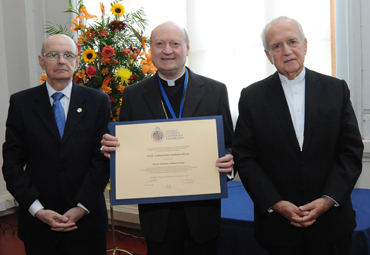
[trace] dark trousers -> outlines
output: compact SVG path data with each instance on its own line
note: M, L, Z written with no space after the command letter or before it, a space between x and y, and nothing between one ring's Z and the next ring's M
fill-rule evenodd
M351 241L351 236L349 235L330 243L320 243L315 240L310 240L306 239L304 244L288 246L272 245L265 247L270 255L350 255Z
M196 243L193 239L189 230L186 219L183 207L174 205L170 210L166 234L164 241L160 243L151 242L150 240L146 240L147 242L147 255L209 255L213 255L217 254L217 237L205 243L201 244Z
M24 243L26 252L27 255L92 255L90 254L99 255L106 255L106 235L98 239L89 242L83 243L71 243L66 241L62 239L59 243L55 245L51 245L47 243L42 244Z

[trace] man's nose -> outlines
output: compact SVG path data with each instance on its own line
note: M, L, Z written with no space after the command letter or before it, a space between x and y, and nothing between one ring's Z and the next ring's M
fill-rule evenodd
M58 59L58 63L63 64L65 64L64 56L60 54Z
M172 48L169 44L165 46L163 50L163 53L167 54L171 54L172 52Z
M286 43L284 43L282 47L283 47L283 54L286 55L290 55L292 52L291 47Z

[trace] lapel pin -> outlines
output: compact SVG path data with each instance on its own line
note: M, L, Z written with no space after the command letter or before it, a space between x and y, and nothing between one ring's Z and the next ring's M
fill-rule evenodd
M79 113L83 112L82 111L82 108L78 108L77 111Z

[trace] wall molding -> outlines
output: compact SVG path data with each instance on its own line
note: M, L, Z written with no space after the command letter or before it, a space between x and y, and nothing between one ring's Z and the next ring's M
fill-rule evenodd
M15 207L18 207L18 204L14 198L9 194L2 194L4 195L0 195L0 212L3 212Z

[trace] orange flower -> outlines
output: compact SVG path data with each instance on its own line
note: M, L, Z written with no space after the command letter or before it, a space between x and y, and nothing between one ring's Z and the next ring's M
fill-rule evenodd
M42 73L42 75L40 77L40 83L41 83L45 82L47 78L47 74L46 73Z
M103 68L101 72L104 76L105 75L109 73L109 72L108 68Z
M91 40L94 36L98 34L98 31L96 30L92 33L91 34L91 30L89 27L89 29L85 31L85 35L86 37L85 42L87 41L91 41Z
M105 13L105 9L104 4L103 2L100 2L100 9L103 14Z
M85 41L82 34L81 33L78 37L77 41L77 45L80 45L84 43Z
M102 87L104 86L108 86L109 82L112 80L111 73L109 76L105 78L103 82Z
M72 25L70 28L70 30L71 32L81 30L85 27L84 26L82 23L77 24L79 25Z
M100 89L101 91L108 95L110 94L112 89L110 87L106 86L103 87L103 85Z
M75 75L73 79L77 84L81 84L79 83L83 80L81 78L76 75Z
M144 51L140 53L140 56L145 55L145 57L148 61L149 62L153 61L152 60L151 54L151 50L149 48L148 53Z
M85 70L77 70L79 71L75 74L77 75L81 78L86 78Z
M146 64L142 66L142 72L145 74L147 74L150 69L149 65Z
M116 115L119 116L120 114L120 112L121 108L119 106L116 110Z
M121 92L122 94L125 88L125 86L121 84L119 86L118 84L117 90Z
M110 74L109 76L105 78L102 85L100 89L101 91L108 95L111 93L112 90L113 89L108 86L109 82L113 79L112 78Z
M85 70L80 70L75 74L74 79L74 81L79 84L82 85L81 83L82 79L84 81L88 80L86 78Z
M144 49L145 49L145 45L146 37L144 36L142 36L142 44Z
M84 13L86 17L91 18L89 19L96 18L98 17L96 15L92 15L88 13L85 6L84 6L80 8L80 12Z
M143 52L139 55L145 55L146 59L141 61L142 68L142 72L145 74L147 74L149 70L151 74L154 74L157 69L152 62L151 53L150 49L149 48L148 53L144 52Z
M101 60L103 65L107 65L111 64L112 60L109 58L102 57Z

